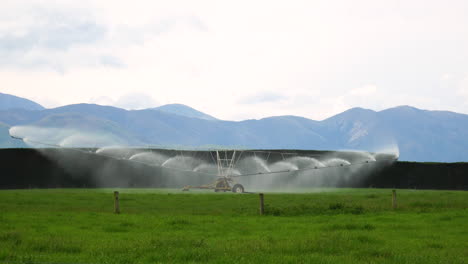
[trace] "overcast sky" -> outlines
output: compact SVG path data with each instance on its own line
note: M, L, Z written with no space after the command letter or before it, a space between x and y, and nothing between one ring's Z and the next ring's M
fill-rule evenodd
M46 107L53 107L75 103L94 103L137 109L172 103L182 103L222 119L237 120L278 115L297 115L319 120L326 118L352 107L361 107L379 110L400 105L408 105L431 110L449 110L468 114L468 1L413 0L395 1L388 0L260 1L199 1L137 1L95 0L89 1L3 0L0 13L0 91L34 100Z

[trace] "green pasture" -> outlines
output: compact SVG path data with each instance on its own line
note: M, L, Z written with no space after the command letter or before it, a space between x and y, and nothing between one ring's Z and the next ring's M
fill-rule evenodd
M324 189L301 193L265 193L265 216L258 215L259 194L241 194L170 190L138 189L119 189L121 214L113 214L113 189L51 189L47 190L0 190L0 263L192 263L468 263L468 192L450 191L397 190L398 209L391 208L391 189Z

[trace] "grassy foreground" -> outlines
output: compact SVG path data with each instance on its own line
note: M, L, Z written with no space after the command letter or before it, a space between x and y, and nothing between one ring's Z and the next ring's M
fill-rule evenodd
M0 263L188 263L192 262L235 263L273 262L280 263L468 263L468 192L397 190L399 209L391 210L391 190L377 189L331 189L321 192L294 194L265 193L266 216L258 216L258 194L243 194L194 192L184 193L178 191L126 189L120 189L121 215L113 214L113 190L67 189L48 190L12 190L0 191Z

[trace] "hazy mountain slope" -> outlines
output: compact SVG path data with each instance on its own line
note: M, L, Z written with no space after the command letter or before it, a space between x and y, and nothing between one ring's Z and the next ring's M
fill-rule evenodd
M0 147L9 147L11 143L2 143L10 140L6 126L31 125L42 127L70 130L96 135L101 140L107 138L131 145L190 146L212 145L254 148L325 149L329 150L354 149L378 151L389 146L399 146L401 160L422 161L468 161L468 115L444 111L428 111L406 106L393 108L378 112L360 108L354 108L322 121L317 121L295 116L285 116L271 117L258 120L247 120L238 122L189 117L185 115L152 109L128 111L120 108L88 104L77 104L52 109L36 110L12 109L0 111L0 122L4 123L0 132L2 138L6 140L0 142Z
M206 114L188 106L181 104L169 104L161 106L152 109L164 112L169 113L175 114L188 117L209 120L217 120L217 119L210 115Z
M36 111L20 109L8 109L10 110L6 110L0 111L0 122L2 122L11 126L22 125L29 124L47 116L49 114L51 114L46 110L42 110Z
M93 116L113 121L117 123L121 123L125 120L126 114L128 111L120 108L108 106L104 106L93 104L74 104L60 107L46 110L47 115L53 114L72 113L78 113L83 114L89 116Z
M7 125L3 123L0 123L0 144L1 148L22 148L26 147L26 143L25 145L22 141L16 140L10 137L9 132L10 127Z
M320 126L319 122L300 117L290 116L281 116L277 117L271 117L258 120L249 120L238 123L243 128L242 131L247 135L254 135L252 139L245 138L244 142L241 142L245 145L255 145L252 147L261 148L286 148L305 149L307 148L322 149L326 148L327 144L327 139L317 132Z
M317 126L317 122L303 118L295 117L275 117L258 120L251 120L240 122L223 121L192 118L160 111L148 110L128 111L112 107L84 104L68 106L36 112L27 112L23 111L15 115L11 112L0 112L0 120L7 120L16 125L32 124L45 127L79 128L83 130L88 130L93 127L100 131L104 130L98 126L103 122L92 122L89 116L115 123L115 129L108 128L110 133L117 134L121 130L134 137L137 142L148 145L215 145L240 146L262 148L311 148L315 147L326 148L325 139L310 128ZM19 120L14 120L15 116Z
M41 110L45 108L42 106L30 100L23 98L7 94L0 93L0 110L16 109L35 110Z
M468 161L468 115L459 114L451 112L433 111L428 111L406 106L384 110L378 113L381 120L389 125L388 127L398 143L401 155L401 159L405 160L428 161Z
M76 146L93 146L128 145L142 145L135 135L120 126L116 123L106 119L101 119L96 117L78 113L64 113L62 114L52 114L38 121L26 126L15 127L15 134L22 137L26 137L31 140L53 144L58 144L69 147Z
M390 144L395 144L394 139L390 131L386 122L382 122L379 117L377 112L371 110L360 108L354 108L322 121L322 128L319 132L328 139L329 147L335 149L364 149L374 151L378 151Z
M75 104L56 108L37 111L20 109L8 110L0 111L0 122L3 122L12 126L19 125L24 125L33 123L38 121L48 116L56 114L73 113L77 113L92 116L98 117L104 119L111 120L117 122L123 122L125 119L125 115L128 111L123 109L107 106L103 106L92 104Z
M144 142L152 142L158 139L166 144L187 145L212 145L241 146L255 148L303 148L315 146L325 146L323 137L322 137L309 128L316 125L314 121L302 118L292 117L278 117L259 120L251 120L239 122L202 120L198 119L158 112L153 112L146 110L128 112L128 127L136 134L145 135Z

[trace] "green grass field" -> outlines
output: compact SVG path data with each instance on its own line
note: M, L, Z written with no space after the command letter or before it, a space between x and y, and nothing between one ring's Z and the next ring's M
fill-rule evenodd
M468 192L442 191L397 190L399 209L391 210L391 190L379 189L338 189L316 190L301 194L265 193L266 215L258 215L258 194L243 194L200 192L183 193L175 190L120 189L121 214L113 214L113 189L54 189L50 190L0 190L0 263L203 263L207 262L220 263L396 263L468 263Z

